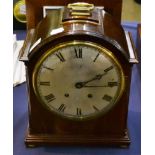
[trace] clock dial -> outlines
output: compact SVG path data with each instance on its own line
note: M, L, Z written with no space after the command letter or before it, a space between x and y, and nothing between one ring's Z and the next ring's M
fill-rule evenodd
M103 114L114 106L116 102L122 94L124 86L124 77L122 69L119 63L116 59L111 52L104 48L92 43L73 42L69 42L58 46L52 49L48 50L44 56L40 59L38 64L36 64L33 74L33 86L36 94L41 103L51 111L65 117L80 120L87 118L92 118L98 115Z

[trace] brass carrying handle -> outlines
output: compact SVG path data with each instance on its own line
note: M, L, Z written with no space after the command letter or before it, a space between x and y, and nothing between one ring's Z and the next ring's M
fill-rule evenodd
M81 2L76 2L78 3L74 3L68 4L67 8L71 9L72 12L70 13L73 15L84 15L85 16L90 15L91 12L94 8L94 4L92 4Z

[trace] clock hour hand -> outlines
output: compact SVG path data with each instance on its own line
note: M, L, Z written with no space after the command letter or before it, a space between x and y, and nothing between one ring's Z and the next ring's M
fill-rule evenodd
M86 84L95 80L100 80L103 76L107 74L107 72L104 72L106 73L96 75L96 76L89 80L82 82L77 82L75 85L76 88L81 88L85 86Z

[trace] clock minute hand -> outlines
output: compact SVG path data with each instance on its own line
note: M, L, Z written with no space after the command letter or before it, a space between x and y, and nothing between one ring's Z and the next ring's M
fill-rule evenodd
M110 81L105 85L86 85L82 87L91 87L89 88L94 87L110 87L108 88L112 87L110 88L117 86L115 87L119 86L120 83L116 81Z
M89 88L98 87L108 87L108 85L97 86L93 85L86 85L83 87L89 87L87 88L91 87Z

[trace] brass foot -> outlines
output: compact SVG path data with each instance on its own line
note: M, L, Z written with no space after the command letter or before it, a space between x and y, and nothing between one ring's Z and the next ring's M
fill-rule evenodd
M128 145L120 145L120 147L126 149L124 148L128 148Z
M27 144L26 147L31 148L35 148L36 146L32 144Z

